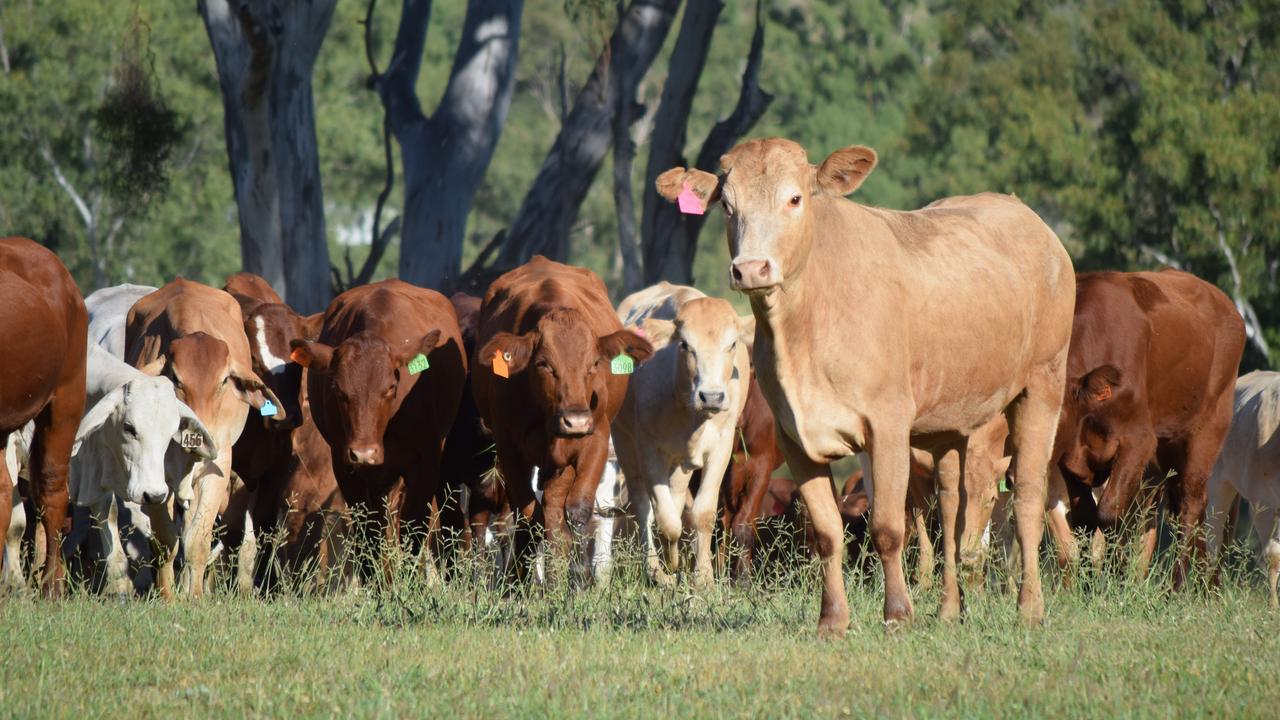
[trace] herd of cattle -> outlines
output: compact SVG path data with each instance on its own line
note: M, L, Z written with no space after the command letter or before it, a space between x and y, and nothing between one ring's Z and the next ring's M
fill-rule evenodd
M821 631L840 633L849 623L842 563L849 524L863 522L884 570L886 623L913 615L901 554L910 531L922 546L919 583L932 578L931 523L941 529L943 618L962 613L961 568L975 568L990 537L1017 535L1021 615L1031 622L1044 616L1038 560L1046 516L1060 563L1068 570L1078 554L1073 530L1109 531L1163 502L1180 526L1174 585L1221 546L1224 519L1238 494L1251 502L1269 570L1272 605L1280 566L1280 374L1255 372L1236 381L1246 331L1232 303L1212 285L1182 272L1077 274L1053 230L1015 197L993 194L948 198L911 213L868 207L847 200L878 162L862 145L838 150L816 167L793 141L767 139L744 142L722 158L720 175L676 167L658 178L658 191L689 213L722 206L731 256L731 285L749 298L752 317L692 288L662 283L626 297L615 310L595 273L538 257L495 280L482 299L385 281L344 291L321 314L301 317L261 278L240 272L219 289L180 279L158 288L121 284L83 298L58 257L27 239L0 239L0 498L6 576L22 583L22 539L31 539L45 594L64 592L66 558L91 556L80 568L102 591L202 595L215 554L236 552L241 587L266 582L257 539L279 533L285 567L333 566L345 533L380 542L405 540L434 572L433 539L452 527L473 547L501 541L516 579L527 580L539 538L557 561L581 552L604 576L619 506L629 506L653 583L674 583L684 536L693 538L692 582L713 583L715 537L741 546L733 572L749 573L759 519L802 506L807 545L822 563ZM860 453L862 471L837 488L830 463ZM996 507L1012 502L1012 533L1002 533ZM1146 560L1155 547L1155 519L1140 534ZM386 559L359 563L364 574L390 572ZM784 460L795 482L773 477ZM130 548L130 533L150 541Z

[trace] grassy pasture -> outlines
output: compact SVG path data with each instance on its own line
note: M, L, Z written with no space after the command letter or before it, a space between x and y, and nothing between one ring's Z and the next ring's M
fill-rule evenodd
M163 716L593 717L846 716L1002 717L1161 716L1276 717L1280 709L1280 613L1268 610L1258 570L1241 561L1219 589L1169 594L1163 581L1085 567L1074 587L1063 587L1049 572L1046 624L1024 629L995 569L984 592L969 593L966 622L953 626L936 621L937 592L914 592L918 620L906 631L887 636L880 623L880 584L874 573L851 572L848 584L854 625L842 641L816 640L816 570L810 563L760 576L750 589L724 582L709 591L652 589L641 583L638 557L627 551L607 588L495 588L471 567L461 567L444 586L429 586L413 571L402 570L394 587L367 586L328 596L282 591L267 599L237 596L225 589L202 601L110 600L79 593L54 604L19 593L0 600L0 633L6 648L0 670L0 715L12 717Z

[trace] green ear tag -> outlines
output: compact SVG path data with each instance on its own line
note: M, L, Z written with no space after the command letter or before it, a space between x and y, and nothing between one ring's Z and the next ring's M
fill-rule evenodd
M625 375L634 373L635 364L633 358L623 352L611 359L611 373L615 375Z
M429 368L429 364L427 358L424 354L420 353L411 359L407 365L407 369L411 375L415 375Z
M999 482L999 488L998 488L1000 492L1008 492L1010 489L1007 475L1002 475Z

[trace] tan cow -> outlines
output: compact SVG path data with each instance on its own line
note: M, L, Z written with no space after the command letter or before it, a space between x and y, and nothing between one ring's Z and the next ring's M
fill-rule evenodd
M696 546L694 581L702 586L712 583L711 543L720 486L732 454L737 422L746 401L750 370L747 350L755 327L752 317L739 318L728 301L708 297L696 289L663 282L625 298L617 311L625 327L642 327L657 351L632 377L622 409L615 420L612 433L619 460L628 484L628 492L645 545L649 579L668 586L675 580L659 563L652 522L655 515L669 572L679 569L679 542L690 479L695 471L702 470L701 482L691 508Z
M830 462L866 448L877 478L871 533L885 572L884 618L891 627L914 615L901 559L910 446L930 449L941 466L940 503L944 519L944 587L941 616L954 619L963 608L956 572L958 545L955 530L962 481L958 456L968 436L1001 412L1008 412L1016 457L1018 528L1022 551L1021 614L1030 622L1044 617L1037 553L1043 526L1046 470L1063 393L1075 287L1071 260L1050 227L1016 198L995 193L945 199L915 212L900 212L859 205L842 198L859 187L878 162L874 150L858 145L836 151L818 166L811 165L802 146L782 138L744 142L721 158L722 176L677 167L657 178L658 192L675 201L680 194L722 204L731 254L731 285L748 294L758 327L752 359L764 393L775 413L784 457L798 480L817 532L824 582L819 632L843 632L849 620L841 560L841 524L831 486Z
M194 411L214 438L218 451L216 458L195 463L189 475L195 499L185 520L182 539L184 563L180 589L196 597L203 593L205 571L209 561L215 520L227 504L233 447L246 422L249 407L260 408L269 401L283 414L281 402L253 371L239 304L227 292L179 278L138 300L129 311L126 327L126 360L149 374L163 374L173 382L177 396ZM143 506L156 534L161 563L156 583L164 597L172 594L178 537L170 502Z
M1211 560L1216 560L1223 541L1223 533L1229 511L1237 496L1242 496L1249 502L1253 513L1253 522L1268 570L1268 588L1271 608L1280 607L1280 599L1277 595L1277 582L1280 578L1280 373L1257 371L1240 377L1236 383L1234 397L1234 415L1230 429L1208 483L1207 536L1208 553Z

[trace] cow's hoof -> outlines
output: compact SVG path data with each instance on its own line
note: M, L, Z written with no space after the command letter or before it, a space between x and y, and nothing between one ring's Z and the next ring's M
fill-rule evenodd
M650 581L655 585L662 588L674 588L676 585L676 577L662 570L658 570L650 573Z
M709 568L696 570L693 579L693 584L695 588L702 589L707 589L713 586L715 582L713 571Z
M824 619L819 622L817 634L819 639L836 640L844 638L847 630L847 622L843 623L829 623Z
M1042 599L1033 601L1019 603L1019 611L1023 624L1029 627L1038 627L1043 625L1045 617L1045 613Z
M957 622L961 619L962 611L960 602L944 598L940 606L939 613L939 619L946 623L952 623Z

